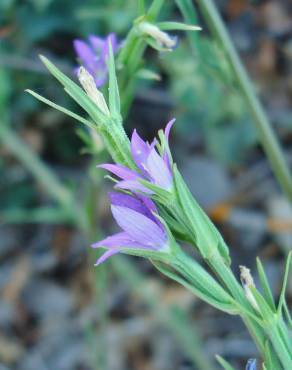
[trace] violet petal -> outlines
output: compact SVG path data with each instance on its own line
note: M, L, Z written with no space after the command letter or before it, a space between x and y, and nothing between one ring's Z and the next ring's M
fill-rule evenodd
M159 186L167 190L172 186L172 176L167 164L158 154L155 149L152 149L149 156L147 160L147 169L154 183Z
M105 41L105 40L100 37L93 35L89 35L89 37L88 38L91 45L95 51L99 54L101 53L103 45L104 45Z
M96 64L96 58L95 54L91 48L83 41L78 39L76 39L73 44L76 52L82 63L89 72L93 75L95 74Z
M125 232L119 232L121 233L117 233L91 245L92 248L96 248L103 247L111 249L112 248L128 247L129 248L139 248L143 245L132 238Z
M156 222L156 219L152 212L156 209L156 208L153 202L148 198L144 196L138 196L136 197L129 195L121 193L114 192L110 192L109 195L110 200L112 205L117 206L126 207L131 209L139 213L144 215L149 218L155 222Z
M115 186L115 188L129 190L133 192L140 192L151 195L154 192L147 188L137 180L125 180L118 182Z
M164 133L166 140L167 144L169 144L169 137L170 131L172 127L176 120L175 118L171 120L167 123Z
M110 206L114 217L119 226L132 238L139 243L150 249L154 249L158 250L162 248L165 244L167 239L166 233L162 231L160 227L154 222L150 219L143 215L131 209L124 207L114 206Z
M118 249L111 249L106 251L99 257L94 265L95 266L97 266L101 264L107 260L107 259L116 254L120 252L120 250Z
M124 180L134 180L138 178L139 177L137 173L131 170L126 167L121 165L111 164L103 164L96 167L101 168L102 168L112 173L118 177Z
M150 153L150 148L144 140L140 137L135 129L133 132L131 139L131 150L132 156L137 166L145 173L145 168L147 159Z

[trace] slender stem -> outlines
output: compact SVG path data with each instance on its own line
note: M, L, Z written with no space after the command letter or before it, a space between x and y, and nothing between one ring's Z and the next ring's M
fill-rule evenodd
M247 303L247 302L242 288L236 279L233 273L230 268L226 266L224 262L220 256L215 256L212 260L208 261L211 268L215 272L226 287L232 295L234 299L238 302L238 304L244 308L240 314L242 319L249 331L251 335L261 354L264 356L265 346L265 342L266 338L264 333L261 327L250 317L244 312L251 309Z
M291 356L289 353L289 346L285 346L285 341L287 337L286 328L278 325L278 323L270 325L263 323L263 328L252 318L246 314L246 310L250 310L242 288L235 278L230 268L225 265L220 256L215 256L217 257L208 262L212 268L217 274L239 304L243 308L240 315L262 355L265 359L266 343L267 338L269 338L274 350L285 369L288 370L291 366ZM276 370L275 368L270 370Z
M228 59L233 70L238 83L239 87L253 117L253 121L258 132L259 138L266 154L270 162L273 171L281 187L288 199L292 202L292 177L285 159L280 145L259 100L256 95L253 87L246 71L237 53L225 26L219 14L217 9L212 0L198 0L197 2L211 30L220 43ZM194 8L190 0L176 0L180 8L184 7L189 9ZM186 19L187 14L183 15Z
M0 139L9 150L33 173L38 180L44 187L49 194L59 203L64 206L68 206L71 200L71 193L60 183L58 179L52 171L50 171L28 146L24 144L22 140L6 125L3 123L0 132Z

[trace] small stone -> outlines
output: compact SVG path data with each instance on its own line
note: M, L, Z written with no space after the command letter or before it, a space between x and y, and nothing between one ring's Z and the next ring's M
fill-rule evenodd
M30 313L42 319L47 319L54 318L57 316L67 316L73 309L73 298L69 291L51 282L44 280L41 279L33 281L27 285L23 292L22 298L25 305Z

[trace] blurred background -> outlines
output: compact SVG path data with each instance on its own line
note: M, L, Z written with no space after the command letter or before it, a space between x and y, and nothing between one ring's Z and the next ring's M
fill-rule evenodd
M74 38L87 38L90 33L102 36L115 31L120 41L124 38L138 14L136 0L83 0L0 0L0 6L0 241L0 370L214 370L219 368L214 359L214 354L221 354L239 369L243 369L247 359L258 356L253 343L239 320L216 311L194 297L183 288L161 276L147 260L125 256L115 256L102 267L92 267L97 255L89 247L92 242L115 230L106 195L112 184L94 166L106 160L107 156L97 136L94 142L86 129L61 113L43 104L24 92L28 88L83 115L39 61L38 54L43 54L74 79L73 70L77 63L73 47ZM178 47L172 52L163 54L148 48L143 62L161 77L159 81L138 80L133 102L124 123L129 134L135 127L144 138L150 139L173 117L178 118L171 136L171 146L175 158L195 196L217 225L231 249L234 271L238 276L238 265L243 264L255 271L255 257L259 254L265 266L276 298L281 284L284 259L292 244L292 209L278 188L258 141L252 119L243 99L234 84L234 77L223 54L209 34L199 13L199 23L203 28L197 53L192 50L184 33L180 33ZM291 169L292 157L292 11L290 0L221 0L216 2L280 140ZM174 2L168 1L160 15L160 20L182 20ZM83 219L90 219L90 227L84 225ZM66 198L73 199L68 210ZM292 299L291 283L287 301Z

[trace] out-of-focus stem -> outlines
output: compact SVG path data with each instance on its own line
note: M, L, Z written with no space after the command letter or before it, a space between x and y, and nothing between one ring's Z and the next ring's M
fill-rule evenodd
M219 42L227 57L234 72L235 78L237 79L238 85L253 117L253 121L258 132L259 138L266 154L270 162L273 171L282 189L292 203L292 177L285 159L280 145L271 126L264 110L259 100L256 95L253 87L246 71L237 53L226 28L218 11L212 0L198 0L197 3L203 14L208 24L210 29ZM175 0L181 9L183 8L190 10L193 6L190 0ZM192 16L190 13L184 13L184 16L189 23Z
M52 171L50 171L28 146L24 144L22 140L9 128L3 123L0 132L0 139L3 143L18 159L27 168L33 173L38 180L45 188L48 194L58 201L62 206L66 207L70 204L71 200L71 193L64 187L62 185Z

